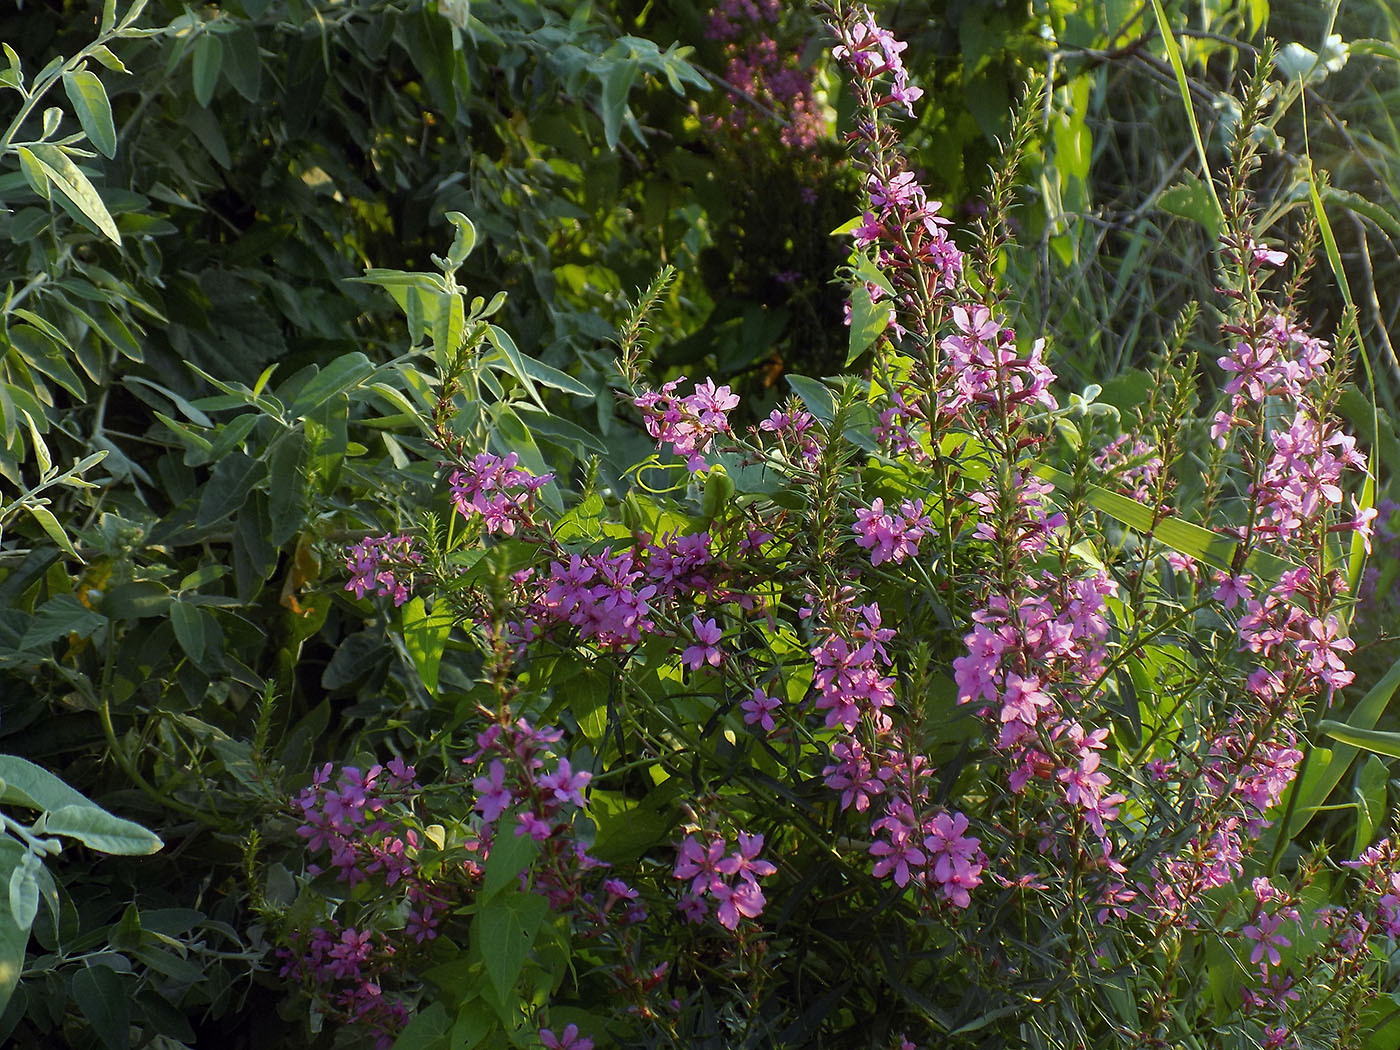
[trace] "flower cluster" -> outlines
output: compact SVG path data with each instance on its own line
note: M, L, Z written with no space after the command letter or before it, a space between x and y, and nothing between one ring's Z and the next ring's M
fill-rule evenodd
M378 538L367 537L350 548L346 563L351 576L344 589L361 599L370 591L380 596L391 596L396 607L407 602L413 583L414 568L422 563L422 556L414 550L414 542L411 537L386 535Z
M462 469L454 471L449 480L451 499L458 513L469 521L479 517L486 532L513 536L518 525L530 523L535 493L553 479L553 474L536 476L518 465L518 455L512 452L503 458L484 452L477 456Z
M690 833L676 846L677 854L672 874L674 879L691 881L678 907L692 923L701 923L709 912L708 896L714 901L716 918L726 929L735 930L742 918L757 918L767 904L758 879L774 874L777 869L772 863L759 857L764 844L764 836L740 831L737 835L737 849L727 853L728 844L724 836L713 832L703 837L697 832Z
M906 557L918 554L918 545L932 526L921 499L902 502L898 515L886 512L883 499L877 497L868 509L857 509L855 529L859 546L869 551L872 567L888 560L900 564Z
M398 1033L410 1020L410 1012L402 1002L385 995L381 985L385 973L394 961L395 950L384 935L375 931L331 924L330 928L315 926L304 938L298 933L291 934L291 945L276 952L283 962L279 976L298 980L309 986L343 1022L363 1027L373 1041L377 1050L391 1050Z
M908 45L878 24L867 8L861 8L859 19L836 26L841 40L832 50L833 57L851 67L857 76L868 82L887 76L891 79L888 92L878 101L877 105L897 103L904 105L909 115L913 115L912 103L922 97L924 91L911 83L901 57Z
M716 387L710 378L696 385L690 396L678 397L674 391L686 380L682 377L665 383L659 392L649 391L637 397L633 402L643 413L644 423L649 434L660 445L669 443L674 454L685 457L690 472L699 472L706 467L704 456L716 436L730 433L727 413L739 405L739 398L726 386Z
M705 121L710 128L743 134L764 110L781 123L780 142L795 149L811 150L826 134L826 124L815 97L811 73L800 65L799 58L806 44L801 41L782 43L772 35L778 27L784 7L777 0L721 0L711 12L705 35L707 39L722 42L727 63L723 79L729 90L725 111L707 115Z
M810 465L820 455L821 445L818 439L816 419L808 412L799 408L787 410L773 409L768 418L758 424L759 431L772 434L792 451L799 462Z
M1149 443L1140 438L1124 434L1113 440L1092 457L1092 464L1111 478L1113 487L1140 502L1148 502L1164 466L1161 458Z

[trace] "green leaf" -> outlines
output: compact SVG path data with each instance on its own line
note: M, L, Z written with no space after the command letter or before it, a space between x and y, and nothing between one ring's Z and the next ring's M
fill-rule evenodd
M89 801L82 805L68 805L47 811L43 821L45 833L60 835L77 839L90 848L106 854L133 856L142 856L155 853L163 847L163 840L137 823L112 815Z
M532 863L539 850L539 843L528 834L515 834L520 828L514 819L508 820L504 819L499 820L484 873L482 887L477 898L479 903L484 904L510 884Z
M510 371L524 387L531 400L543 407L540 397L526 368L524 359L510 335L502 329L494 325L489 325L487 334L489 339L501 352L505 356Z
M28 927L22 928L9 921L0 921L0 1012L5 1009L17 985L23 966L30 932ZM0 840L0 878L11 876L22 864L25 852L19 844L9 839Z
M71 993L81 1012L109 1050L130 1050L130 989L127 982L108 966L92 965L78 970L72 978Z
M39 902L39 888L35 873L35 868L41 864L38 858L31 852L26 852L11 873L8 886L11 917L17 929L24 931L29 931L37 914Z
M534 943L535 937L548 911L548 901L542 896L517 890L490 901L479 901L475 924L488 977L502 1000L508 1000Z
M491 415L495 424L493 436L502 452L516 452L521 465L538 477L551 472L530 433L525 427L516 413L505 402L499 402L491 407ZM564 508L557 485L552 481L541 488L540 493L542 500L557 513L562 513Z
M1090 505L1131 528L1145 533L1150 530L1156 540L1183 554L1223 571L1231 571L1237 545L1234 540L1192 523L1171 517L1158 521L1154 530L1152 509L1140 502L1096 485L1087 485L1085 495ZM1245 564L1263 578L1275 580L1295 566L1261 549L1249 554ZM1062 491L1068 491L1075 485L1072 477L1048 465L1040 464L1034 468L1038 476L1053 483Z
M304 416L339 394L358 386L376 372L375 367L363 353L357 351L339 357L323 368L301 388L288 410L293 417Z
M452 627L453 617L445 602L438 602L431 613L427 612L423 598L416 597L402 607L402 620L405 646L413 660L421 680L431 696L436 695L442 655Z
M520 354L520 362L524 372L534 381L576 396L592 399L595 393L574 377L528 355Z
M225 36L224 41L226 47L224 76L233 87L246 101L258 103L261 82L262 62L258 49L256 33L251 25L244 25Z
M0 802L40 810L53 810L73 806L97 807L80 793L53 774L23 758L11 755L0 755L0 777L3 781L3 787L0 791Z
M42 505L26 503L25 508L40 526L48 537L69 556L82 561L54 514Z
M1181 182L1165 190L1157 199L1157 207L1167 213L1191 220L1202 226L1212 238L1218 235L1219 217L1215 202L1203 181L1191 172L1184 172Z
M852 287L851 295L852 318L848 342L847 365L854 361L876 341L889 323L889 306L887 302L874 304L869 293L863 284Z
M52 644L56 640L75 634L81 637L90 637L107 621L104 616L85 607L73 594L57 595L40 607L26 629L21 642L21 647L26 650L38 649ZM9 776L0 768L0 776Z
M475 226L467 216L457 211L446 212L446 217L456 228L454 240L448 254L448 264L453 269L459 267L471 253L477 240L477 232Z
M41 328L25 324L15 324L8 332L10 343L28 365L52 379L77 398L86 397L86 389L82 381L69 364L55 339ZM12 312L20 316L28 315L28 311L17 309ZM36 315L30 315L41 321Z
M1286 796L1285 801L1292 811L1287 826L1279 831L1287 842L1304 829L1342 778L1361 749L1374 750L1367 745L1355 744L1333 737L1342 741L1333 752L1314 751L1314 755L1322 755L1327 764L1314 776L1305 777L1307 783L1288 789L1298 793L1298 800L1294 803ZM1386 709L1400 684L1400 659L1398 659L1356 705L1344 723L1333 719L1324 721L1351 733L1371 731Z
M638 72L638 64L633 61L621 61L613 64L604 75L602 81L602 113L606 145L611 151L619 145L621 127L627 112L628 96Z
M50 199L49 180L47 174L34 153L28 147L18 146L17 151L21 166L21 171L30 188L44 200Z
M1392 757L1400 757L1400 732L1356 728L1340 721L1328 719L1318 721L1317 727L1318 731L1346 745Z
M64 87L87 137L102 154L110 159L115 157L117 140L110 104L100 79L88 69L66 72L63 77Z
M834 421L836 413L836 401L830 390L820 382L805 376L789 374L786 378L789 384L813 416L823 423L829 425Z
M1174 72L1178 87L1178 93L1185 111L1206 186L1209 192L1213 208L1215 227L1219 229L1224 213L1210 175L1211 169L1196 117L1190 88L1175 37L1160 0L1151 0L1158 28L1163 40L1169 62Z
M1352 856L1357 856L1370 845L1376 829L1386 821L1387 811L1389 771L1387 765L1374 754L1370 754L1358 777L1355 792L1357 808L1357 822Z
M101 233L120 246L121 238L114 221L93 185L66 153L60 147L50 144L35 144L30 151L20 147L21 157L29 153L41 169L51 185L59 190Z
M446 1005L439 1001L435 1001L419 1012L403 1030L393 1044L392 1050L440 1050L448 1045L446 1038L452 1027L452 1022L447 1013Z
M205 485L196 516L196 523L202 529L240 509L266 471L266 464L241 452L230 452L216 463L209 482Z
M195 606L180 600L174 600L169 611L172 624L177 639L187 655L198 666L203 660L208 641L203 618L208 615Z
M194 47L192 66L193 87L195 98L199 105L207 107L213 96L217 83L223 59L223 43L217 35L207 31L201 34Z
M465 329L465 309L462 295L455 292L448 292L438 296L432 323L432 338L434 348L443 367L447 367L461 345Z
M270 524L269 539L273 546L280 548L299 530L305 518L307 503L307 477L304 469L307 449L304 430L295 430L279 439L269 458L269 510Z

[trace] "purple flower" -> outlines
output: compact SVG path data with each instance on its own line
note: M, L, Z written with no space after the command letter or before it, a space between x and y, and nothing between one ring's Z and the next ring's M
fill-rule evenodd
M745 724L750 725L758 724L766 732L773 732L776 727L771 713L781 707L781 701L777 698L766 695L760 687L755 685L752 698L741 702L740 706L744 713Z
M1243 935L1254 943L1250 958L1251 964L1262 964L1264 970L1270 965L1277 966L1282 960L1278 947L1291 947L1291 940L1277 932L1284 922L1283 918L1277 915L1261 914L1253 924L1246 925L1242 930Z
M550 1050L593 1050L594 1044L591 1039L580 1035L577 1025L571 1023L566 1026L561 1035L556 1036L551 1029L543 1028L539 1029L539 1036L544 1046Z
M723 658L717 644L722 639L722 630L718 627L713 617L702 623L698 615L693 615L691 626L699 644L688 647L682 655L682 664L690 670L697 670L706 663L717 667Z

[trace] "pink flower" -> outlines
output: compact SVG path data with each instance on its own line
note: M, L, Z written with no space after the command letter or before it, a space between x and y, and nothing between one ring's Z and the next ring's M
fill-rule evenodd
M556 1036L552 1030L545 1028L539 1029L539 1036L544 1046L550 1050L593 1050L594 1044L591 1039L580 1035L577 1025L571 1023L567 1025L560 1036Z
M691 625L699 644L688 647L682 655L682 663L688 670L698 670L705 662L716 667L721 663L722 656L717 643L722 639L722 630L717 626L715 618L711 618L702 623L698 615L693 615Z
M740 706L744 713L745 724L750 725L758 724L766 732L773 732L776 727L771 713L781 706L780 699L766 695L760 687L755 685L752 698L741 702Z
M1278 947L1291 947L1291 940L1277 932L1284 922L1282 917L1275 915L1261 914L1254 924L1247 925L1241 930L1244 936L1255 943L1250 956L1250 964L1259 964L1267 958L1267 962L1263 963L1264 970L1270 965L1277 966L1282 961Z

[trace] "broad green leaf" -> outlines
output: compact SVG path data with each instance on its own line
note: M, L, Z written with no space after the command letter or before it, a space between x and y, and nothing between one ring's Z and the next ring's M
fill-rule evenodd
M30 934L29 928L21 928L11 921L0 921L0 1011L4 1010L16 987L22 970ZM0 878L9 878L21 865L25 852L19 844L8 838L0 841Z
M256 34L252 26L246 24L224 36L225 58L223 69L224 77L245 100L254 103L259 102L262 68L262 61L258 49Z
M197 665L203 661L208 641L203 617L208 614L188 603L180 600L174 600L170 608L170 618L177 639L187 655Z
M25 508L41 527L49 538L69 556L82 561L54 514L45 507L37 504L27 503Z
M399 1034L391 1050L444 1050L448 1045L447 1037L452 1027L452 1022L448 1015L446 1006L441 1001L435 1001L419 1012Z
M72 977L71 993L81 1012L108 1050L130 1050L130 1004L132 987L111 968L101 965L81 967Z
M1214 199L1204 182L1191 172L1184 172L1181 182L1163 191L1157 200L1157 207L1169 214L1179 216L1194 221L1203 227L1213 239L1217 234L1219 227L1219 216Z
M86 388L61 351L59 342L39 327L26 324L15 324L8 332L10 342L27 364L55 381L76 398L83 398L86 394ZM15 315L22 315L28 311L14 310Z
M534 943L535 937L548 911L548 901L540 895L515 890L489 901L479 900L475 924L488 977L501 999L508 1000Z
M491 415L495 424L493 437L502 452L516 452L521 465L538 477L551 472L529 431L525 427L516 413L505 402L499 402L491 407ZM541 499L557 513L562 513L564 508L557 484L552 480L540 489Z
M223 44L219 37L213 33L205 31L195 43L192 64L192 72L194 96L199 105L207 107L215 91L223 59Z
M246 501L253 489L262 479L267 469L266 464L241 452L230 452L216 463L209 481L204 488L196 515L196 523L200 528L204 528L238 510Z
M450 292L439 295L432 323L432 337L434 349L442 367L447 367L462 344L465 331L465 310L462 294L454 292Z
M614 63L602 77L602 104L601 108L607 149L616 149L619 143L622 124L627 111L629 93L638 72L638 64L633 61L620 61Z
M292 416L305 416L338 394L345 392L361 384L375 372L375 367L363 353L356 351L337 358L324 368L320 369L314 377L302 387L291 404L289 411Z
M1387 816L1388 784L1389 774L1387 764L1374 754L1370 754L1359 775L1355 789L1357 808L1357 821L1352 856L1357 856L1370 844L1376 829L1385 823Z
M85 607L73 594L62 594L51 599L39 608L27 628L21 642L22 647L27 650L42 648L70 634L88 638L107 621L104 616ZM0 776L9 777L1 767Z
M0 791L0 803L18 805L37 810L53 810L71 806L98 807L55 775L27 760L14 755L0 755L0 777L3 781L3 787Z
M1318 731L1346 745L1392 757L1400 757L1400 732L1357 728L1336 720L1324 719L1318 722L1317 727Z
M829 425L834 421L836 413L836 401L830 390L820 382L805 376L789 374L785 377L795 393L799 396L809 412L822 423Z
M46 200L50 199L49 179L47 173L32 150L27 147L19 146L16 150L20 160L22 174L31 189L42 198Z
M1331 753L1314 750L1314 757L1321 756L1326 763L1315 776L1308 775L1301 787L1290 787L1290 792L1298 792L1298 799L1294 803L1288 795L1280 805L1292 811L1287 827L1279 831L1288 842L1304 829L1342 778L1361 749L1376 750L1368 745L1352 744L1329 732L1340 743ZM1357 704L1345 720L1324 720L1348 733L1371 732L1387 708L1400 683L1400 660L1396 660L1382 677Z
M39 888L35 870L41 863L33 853L26 852L11 873L8 886L11 917L16 928L22 931L29 931L37 914L39 902Z
M524 387L531 400L542 407L544 406L525 366L524 359L510 335L502 329L494 325L488 325L488 339L502 352L508 362L510 371Z
M1217 569L1230 572L1237 547L1236 541L1195 524L1171 517L1158 521L1154 530L1152 509L1140 502L1096 485L1087 485L1086 498L1090 505L1131 528L1145 533L1150 529L1156 540L1177 551ZM1257 550L1249 555L1245 564L1263 578L1275 580L1295 566L1265 551ZM1064 492L1075 484L1070 476L1048 465L1040 464L1034 468L1037 475L1053 483Z
M872 302L870 294L864 285L860 284L851 288L851 323L848 342L848 351L845 363L849 365L874 344L889 324L890 307L886 301L878 304Z
M476 898L481 905L490 900L514 881L533 861L539 850L539 843L528 834L516 834L520 827L513 817L503 816L497 823L497 828L484 873L482 887Z
M112 71L124 74L130 72L115 54L106 45L97 45L89 53L94 59L106 68Z
M60 147L50 144L35 144L30 151L21 148L21 154L29 151L52 186L56 188L113 243L121 245L121 238L114 221L93 185L66 153Z
M594 392L574 377L523 353L519 357L524 372L536 382L580 397L593 398Z
M269 458L269 506L270 526L269 539L273 546L280 548L299 530L306 515L307 478L305 473L306 443L304 430L294 430L279 439Z
M84 69L65 73L63 77L64 87L87 137L102 154L110 159L115 157L117 140L110 104L100 79L92 72Z
M454 240L448 254L448 264L454 269L460 266L470 254L476 244L477 234L475 226L467 216L457 211L449 211L445 216L456 228Z
M413 660L421 680L431 696L436 696L440 665L446 643L452 629L453 617L445 602L438 602L431 613L427 612L423 598L415 597L402 607L402 620L405 646Z
M69 805L50 810L46 813L43 821L45 833L60 835L77 839L90 848L108 854L134 856L148 855L158 851L164 846L162 840L139 824L113 815L91 803L80 805Z

